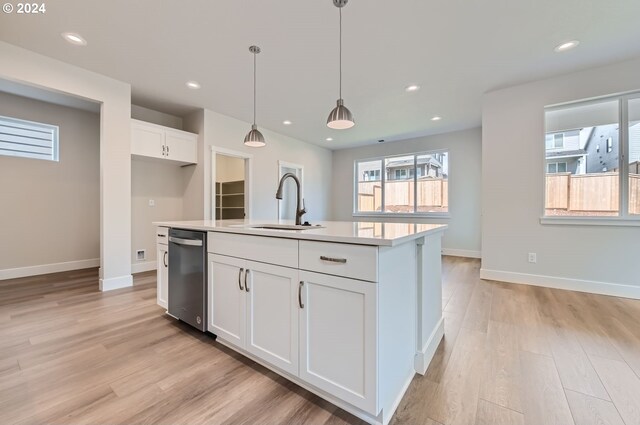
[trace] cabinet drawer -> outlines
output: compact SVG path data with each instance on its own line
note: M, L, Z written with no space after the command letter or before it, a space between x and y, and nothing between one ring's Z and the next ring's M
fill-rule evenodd
M347 277L375 282L377 281L377 247L360 245L333 243L309 241L300 241L299 261L301 269L339 276Z
M168 227L158 227L156 233L156 242L159 244L168 244Z
M287 267L298 268L298 240L290 239L235 234L219 232L208 232L208 252L221 255L224 255L252 260L260 262L285 266Z

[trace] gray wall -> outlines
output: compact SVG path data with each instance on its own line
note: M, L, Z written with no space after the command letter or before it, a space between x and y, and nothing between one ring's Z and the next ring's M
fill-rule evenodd
M0 156L0 270L99 258L100 242L99 236L100 222L99 176L100 118L97 114L3 93L0 93L0 115L40 122L59 126L59 162Z
M481 130L477 128L469 130L448 133L400 141L334 151L333 156L332 200L334 220L359 221L382 221L443 223L449 225L449 229L445 232L443 239L443 250L460 255L479 256L481 243L480 236L481 146ZM449 159L449 199L450 219L403 218L374 218L352 217L354 189L354 160L447 148L450 154Z
M482 276L493 279L560 286L573 289L612 293L629 296L640 296L640 278L637 272L638 254L640 250L640 227L598 225L540 224L544 203L544 113L545 106L640 89L640 59L525 84L488 93L483 100L482 197ZM537 252L537 263L528 263L528 252ZM514 161L514 155L520 160Z

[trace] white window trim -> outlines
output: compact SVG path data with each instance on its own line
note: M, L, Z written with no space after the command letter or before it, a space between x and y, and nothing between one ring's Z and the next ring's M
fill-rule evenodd
M628 173L629 165L626 159L628 155L628 133L629 129L628 110L628 101L640 98L640 92L636 91L611 95L580 101L551 105L544 108L545 112L565 108L569 106L576 106L617 100L619 110L618 114L619 120L618 126L619 130L619 144L618 148L620 153L619 158L619 197L620 203L619 208L620 214L616 216L547 216L545 207L546 201L546 190L544 179L542 186L542 213L539 220L542 225L597 226L623 226L640 227L640 215L630 215L628 200ZM546 148L546 142L543 146L545 153L543 157L543 169L546 174L547 167ZM543 179L547 177L543 174Z
M450 204L448 207L449 211L445 212L415 212L415 204L413 213L372 212L361 212L357 211L358 183L358 164L364 162L380 161L380 180L375 180L380 182L383 188L386 181L386 176L384 162L385 159L408 156L414 156L414 168L417 168L417 156L424 155L431 155L439 153L448 155L447 159L450 169L450 162L451 154L449 149L437 149L435 150L414 152L369 158L357 159L354 162L354 173L352 177L353 181L352 214L353 217L385 217L408 218L431 218L446 219L450 218ZM417 185L414 185L414 199L416 199L415 192L417 192ZM417 172L414 172L414 181L417 180ZM383 195L383 206L384 204L384 192Z

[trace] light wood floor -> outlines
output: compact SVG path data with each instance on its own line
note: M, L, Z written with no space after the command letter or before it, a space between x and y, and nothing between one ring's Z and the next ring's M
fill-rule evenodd
M155 277L153 273L137 275L134 287L105 293L97 292L97 271L87 270L0 282L0 424L329 424L361 424L358 419L216 343L212 339L165 316L155 302ZM442 424L495 425L592 424L639 425L640 417L640 301L479 280L479 261L447 257L444 262L443 300L446 334L426 375L415 377L393 420L393 424Z

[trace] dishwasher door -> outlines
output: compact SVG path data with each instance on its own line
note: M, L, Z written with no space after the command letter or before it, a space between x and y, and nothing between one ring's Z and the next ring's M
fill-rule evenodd
M169 232L169 249L168 310L169 314L202 331L206 331L206 275L207 262L206 257L206 232L191 231L171 228Z

